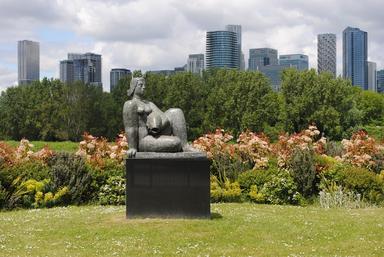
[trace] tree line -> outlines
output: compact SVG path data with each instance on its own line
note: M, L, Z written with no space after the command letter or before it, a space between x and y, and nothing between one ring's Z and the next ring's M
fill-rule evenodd
M146 73L146 99L150 100L163 110L173 107L179 107L184 111L187 121L189 139L192 140L204 133L219 128L226 129L235 135L247 129L257 132L263 132L275 139L280 132L297 132L306 128L310 124L316 124L321 132L330 139L337 140L349 136L354 131L367 124L384 125L384 95L362 90L351 85L350 81L339 78L334 79L331 74L323 73L319 75L314 70L302 71L287 69L282 74L282 83L280 92L273 91L269 79L259 72L218 69L204 72L203 76L183 72L167 77L160 74ZM102 88L78 82L66 85L58 80L43 79L28 85L9 87L0 94L0 139L8 139L19 140L24 137L33 140L56 141L66 140L79 141L84 131L96 136L102 136L112 140L123 130L122 113L123 104L128 99L127 92L131 77L126 77L110 93L103 92ZM134 72L134 77L142 74L139 72Z

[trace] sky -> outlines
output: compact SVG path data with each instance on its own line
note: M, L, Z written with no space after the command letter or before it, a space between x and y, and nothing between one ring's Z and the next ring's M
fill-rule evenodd
M185 65L189 54L205 53L205 39L207 31L224 30L226 24L240 24L242 28L242 49L247 64L249 48L259 48L268 47L277 49L279 54L288 54L301 53L309 56L309 67L317 69L317 34L326 33L334 33L337 37L337 73L342 74L342 32L347 26L356 27L368 32L368 60L376 62L378 70L384 69L384 20L383 16L384 0L367 0L363 1L347 0L197 0L189 1L169 0L0 0L0 91L17 83L17 41L26 39L40 42L40 77L59 78L59 61L66 59L69 52L81 53L92 52L102 55L102 77L104 90L109 92L109 73L112 68L125 68L142 71L164 69L171 69Z

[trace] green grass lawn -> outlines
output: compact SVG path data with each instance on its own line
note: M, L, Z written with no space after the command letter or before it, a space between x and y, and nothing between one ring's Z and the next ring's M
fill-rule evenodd
M78 150L79 144L78 142L65 141L61 142L56 142L38 141L31 141L30 143L34 145L33 150L33 151L37 151L41 149L45 146L48 145L51 150L58 151L75 152ZM20 142L18 141L9 140L4 142L14 147L18 146Z
M89 206L0 212L0 256L7 256L384 256L384 208L352 209L323 209L316 207L304 207L243 204L213 204L211 210L214 214L212 220L152 219L125 220L125 206Z

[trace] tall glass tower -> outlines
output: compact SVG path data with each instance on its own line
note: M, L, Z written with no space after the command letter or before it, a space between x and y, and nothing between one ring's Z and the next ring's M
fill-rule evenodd
M39 80L40 74L39 75L40 70L39 61L39 43L33 41L27 40L18 41L18 85L27 84L35 80Z
M375 62L372 62L368 61L368 74L367 72L368 78L368 90L375 92L377 92L377 67Z
M239 69L239 56L238 51L237 36L235 32L229 31L211 31L207 32L206 39L206 65L207 69L214 68L230 68Z
M377 71L377 92L382 93L384 93L384 70L381 70Z
M242 29L241 25L226 25L225 29L228 31L236 32L238 50L239 58L239 64L240 70L244 70L245 68L244 58L244 54L242 52Z
M365 90L369 89L368 88L368 71L367 54L368 50L367 39L367 32L363 31L358 28L347 27L343 32L343 77L347 79L351 79L353 85L358 86Z
M129 69L121 68L112 68L110 72L110 91L111 93L116 86L117 86L119 81L123 78L131 75L131 71Z
M98 86L102 86L102 62L101 55L92 53L79 54L75 53L68 53L68 60L64 60L60 62L60 80L64 82L82 81L87 84Z

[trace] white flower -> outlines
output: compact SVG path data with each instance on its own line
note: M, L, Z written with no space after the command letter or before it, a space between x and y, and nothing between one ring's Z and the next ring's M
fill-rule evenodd
M96 148L95 147L95 145L91 143L88 143L87 146L87 148L92 149Z

